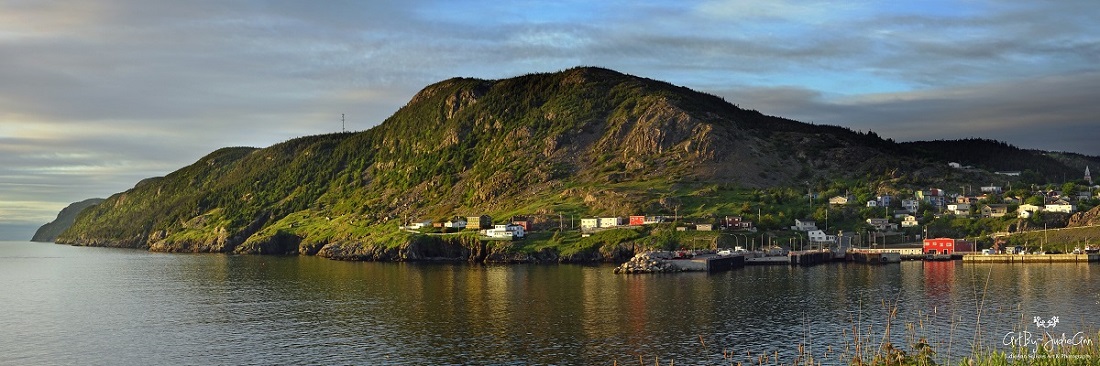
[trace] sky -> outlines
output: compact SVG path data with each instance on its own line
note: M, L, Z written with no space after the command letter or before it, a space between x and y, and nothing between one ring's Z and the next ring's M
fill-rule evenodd
M902 141L981 137L1005 141L1019 147L1100 155L1100 21L1100 8L1093 0L1025 1L830 1L798 0L740 1L719 0L619 1L314 1L0 0L0 239L24 239L69 203L125 191L144 178L163 175L190 164L217 148L229 146L264 147L300 136L367 129L387 118L426 85L456 76L497 79L582 66L599 66L719 95L738 106L805 122L842 126Z

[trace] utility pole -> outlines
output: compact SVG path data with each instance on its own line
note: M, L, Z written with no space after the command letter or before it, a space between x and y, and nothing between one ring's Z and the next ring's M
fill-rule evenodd
M342 112L341 117L341 131L342 133L346 132L345 125L345 116Z

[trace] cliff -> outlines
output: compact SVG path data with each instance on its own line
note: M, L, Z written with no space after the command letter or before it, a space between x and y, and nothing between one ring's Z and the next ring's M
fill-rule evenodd
M42 226L36 231L31 240L37 242L54 242L57 237L74 223L78 214L87 208L103 202L103 198L93 198L73 203L62 209L54 220Z

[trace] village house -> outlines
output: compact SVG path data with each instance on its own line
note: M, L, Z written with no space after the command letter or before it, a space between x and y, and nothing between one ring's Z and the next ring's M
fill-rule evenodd
M588 229L592 229L599 228L599 218L581 218L581 230Z
M876 197L876 201L877 201L879 206L882 207L889 207L892 203L892 199L893 199L891 195L881 195Z
M890 223L888 219L884 218L870 218L865 221L873 227L878 231L891 231L897 229L897 224Z
M599 224L598 224L600 228L608 228L622 226L623 222L621 217L603 217L599 219Z
M426 220L417 222L410 223L407 227L407 229L416 230L418 230L427 227L431 227L432 225L432 221L430 220Z
M1072 213L1076 212L1076 206L1064 200L1058 200L1045 206L1044 210L1048 212L1068 213Z
M713 224L697 224L696 226L696 230L699 231L712 231L713 229Z
M481 231L481 234L487 237L494 238L505 238L509 239L522 238L525 236L525 231L522 226L516 225L496 225L491 229L486 229Z
M964 204L975 204L978 200L978 198L974 196L958 195L955 200L955 203Z
M836 236L831 235L827 235L824 231L820 230L812 230L807 232L808 239L811 245L818 244L830 244L836 242Z
M645 225L645 216L641 215L633 215L628 217L628 225L631 226L641 226Z
M946 197L945 192L941 189L932 188L927 190L920 190L915 192L916 198L921 201L925 202L936 208L942 208L946 203Z
M959 216L966 216L970 214L971 206L969 203L956 203L952 204L947 204L947 212Z
M917 212L919 209L920 201L913 199L903 199L902 202L902 208L910 212Z
M817 230L816 222L812 220L808 219L795 219L795 225L790 228L793 230L798 231L802 231L807 232L813 230Z
M919 223L916 216L912 215L906 215L904 219L901 223L901 227L906 228L919 226Z
M516 225L522 227L525 232L530 232L531 230L531 221L526 218L516 218L518 219L513 219L512 224L512 225Z
M456 219L458 220L453 220L445 222L444 225L445 228L449 228L464 229L467 225L467 221L460 219Z
M989 186L982 186L979 190L983 193L987 193L998 194L1002 193L1002 187L998 186L991 185Z
M488 215L481 215L479 216L469 216L466 218L467 223L466 227L470 229L480 230L481 229L492 227L492 218Z
M984 204L981 208L981 218L1003 218L1005 214L1009 214L1009 208L1008 204Z
M842 196L835 196L829 199L829 203L832 205L846 205L850 202L855 200L854 196L848 195Z
M1034 213L1043 211L1043 207L1027 204L1022 205L1018 206L1017 213L1018 213L1018 217L1023 218L1030 218Z
M973 247L972 244L963 239L939 238L933 239L924 239L923 242L922 252L926 255L930 254L934 255L941 254L946 254L965 253L973 251Z

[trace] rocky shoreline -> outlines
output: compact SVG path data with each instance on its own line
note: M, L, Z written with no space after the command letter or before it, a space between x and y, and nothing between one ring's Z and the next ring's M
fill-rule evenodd
M164 240L163 236L154 234L144 238L138 237L121 240L108 240L82 237L57 239L56 243L78 246L129 248L172 253L227 253L249 255L314 255L332 260L394 262L457 262L505 264L510 263L539 263L543 264L572 263L592 264L597 263L622 263L634 256L634 247L630 245L603 247L568 255L564 255L548 247L536 252L518 252L511 242L485 241L469 237L450 237L416 236L399 245L387 246L360 240L344 240L325 243L305 243L299 238L292 236L269 238L261 242L251 242L234 245L232 238L221 236L207 240L179 241Z
M681 272L684 270L669 262L667 256L657 252L645 252L636 255L628 261L623 263L615 269L615 273L627 274L642 273L668 273Z

